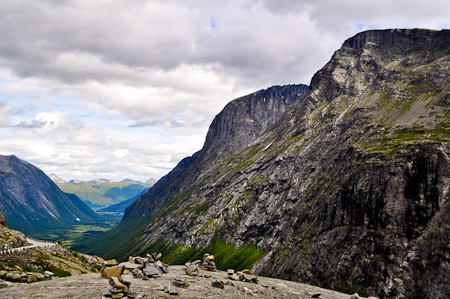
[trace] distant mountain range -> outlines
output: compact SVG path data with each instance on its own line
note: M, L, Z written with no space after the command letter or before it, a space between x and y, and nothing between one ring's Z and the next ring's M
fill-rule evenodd
M48 176L57 184L59 188L65 192L77 195L80 198L90 207L94 209L99 209L108 207L136 197L136 195L140 194L145 190L153 186L156 180L152 178L145 183L127 178L119 182L117 182L102 178L85 181L86 180L74 180L66 181L53 173Z
M92 223L101 221L99 216L74 194L66 194L48 177L41 170L29 163L20 159L15 156L0 156L0 210L6 218L11 228L22 232L31 235L48 231L58 228L68 227L80 223Z
M114 214L119 216L123 215L124 212L126 208L127 208L140 196L146 193L149 189L150 188L145 188L142 192L131 198L127 200L121 202L117 204L112 205L108 207L97 210L98 213L109 213Z

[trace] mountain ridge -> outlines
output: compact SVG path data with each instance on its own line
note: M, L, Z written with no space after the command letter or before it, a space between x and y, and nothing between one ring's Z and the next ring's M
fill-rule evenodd
M347 40L326 65L313 76L310 90L302 96L264 133L241 149L203 164L201 173L182 182L186 186L160 207L131 205L126 212L129 216L138 216L145 226L107 254L120 256L133 250L138 253L163 248L168 261L182 261L200 257L205 252L220 253L226 250L246 250L250 259L259 251L265 253L254 261L253 272L279 278L300 281L338 290L385 298L420 298L427 297L446 298L450 293L448 285L450 269L447 244L450 228L448 193L450 174L449 88L447 83L450 69L450 30L393 29L362 32ZM158 211L144 216L132 210L137 208ZM184 259L178 257L171 260L175 253L184 255Z
M0 210L8 220L10 227L30 235L51 229L77 224L80 222L84 223L97 222L99 216L83 203L79 198L74 195L65 193L58 188L56 184L39 169L31 164L12 155L10 156L0 156Z

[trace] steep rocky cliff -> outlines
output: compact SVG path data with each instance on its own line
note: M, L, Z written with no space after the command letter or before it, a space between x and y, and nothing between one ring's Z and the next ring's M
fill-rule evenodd
M112 248L111 255L164 249L167 261L180 262L198 257L204 252L215 253L219 267L233 262L236 266L253 264L253 270L260 274L309 283L338 290L388 298L450 298L449 212L450 164L450 100L448 80L450 76L450 31L412 30L368 30L348 39L332 58L312 79L311 90L294 103L273 126L247 146L232 153L226 150L220 158L202 162L201 172L183 172L182 188L176 189L163 202L132 205L126 213L130 216L140 214L132 209L144 210L150 213L140 219L147 224L143 231L138 231L118 247Z
M14 156L0 156L0 210L5 216L11 228L18 230L24 233L33 235L34 233L47 231L79 223L85 223L99 221L99 216L94 212L75 195L62 192L43 172L34 166Z
M192 156L184 159L167 175L160 179L147 193L140 197L126 209L123 220L118 227L94 239L82 242L73 246L78 250L98 254L106 254L110 252L119 250L126 256L126 248L129 248L129 239L134 239L135 235L143 228L152 216L168 203L179 197L183 198L192 191L190 189L200 175L212 165L216 165L231 153L251 143L275 123L292 104L303 94L309 90L309 86L301 85L274 86L234 100L227 105L214 119L209 129L203 148ZM99 244L109 244L105 246Z

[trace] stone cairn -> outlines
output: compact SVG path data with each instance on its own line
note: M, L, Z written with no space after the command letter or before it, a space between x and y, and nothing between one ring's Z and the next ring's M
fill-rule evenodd
M138 296L130 291L131 282L124 281L121 276L124 272L124 266L119 264L116 259L105 261L104 267L101 271L102 277L110 280L108 281L112 288L108 290L110 291L101 298L115 298L115 299L127 297L128 298L142 298L142 296Z
M205 253L203 258L204 260L202 264L202 267L207 270L215 272L216 271L217 271L214 259L214 256L207 253Z
M147 254L145 258L141 257L136 257L130 256L128 264L130 264L130 269L132 274L135 278L139 278L144 280L148 280L150 278L156 278L160 277L163 273L168 273L169 271L168 265L164 263L160 260L163 254L159 253L154 253L152 254Z

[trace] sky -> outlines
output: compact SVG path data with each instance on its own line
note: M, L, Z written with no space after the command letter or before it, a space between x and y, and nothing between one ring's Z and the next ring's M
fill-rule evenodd
M143 181L164 176L182 159L201 149L210 123L228 102L238 97L275 85L309 83L314 73L324 66L346 39L361 31L372 29L401 28L419 28L442 29L450 27L450 0L379 0L375 1L347 0L231 0L227 1L205 0L96 0L5 0L0 7L0 155L14 155L35 165L48 174L55 173L66 180L104 178L118 181L127 178Z

